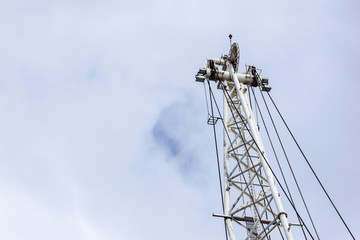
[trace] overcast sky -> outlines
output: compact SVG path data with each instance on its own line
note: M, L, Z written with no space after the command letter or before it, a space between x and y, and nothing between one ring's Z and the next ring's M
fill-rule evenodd
M359 202L359 164L360 101L359 92L360 26L360 2L355 0L271 1L201 1L193 0L171 1L162 0L154 1L133 0L129 1L44 1L0 0L0 239L18 240L29 239L215 239L224 239L223 222L210 215L221 212L212 129L206 123L207 112L202 84L195 82L194 76L206 58L219 57L229 49L228 33L232 34L241 49L240 72L244 71L244 64L253 64L262 70L262 75L268 77L273 89L271 93L310 161L356 237L360 239ZM299 164L298 171L322 239L351 239L310 175L301 175L306 168Z

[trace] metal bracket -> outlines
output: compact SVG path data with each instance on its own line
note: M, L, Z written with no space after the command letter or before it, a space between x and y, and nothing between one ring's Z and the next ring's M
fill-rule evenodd
M216 125L217 121L222 118L218 117L215 117L210 115L209 116L207 123L209 125Z

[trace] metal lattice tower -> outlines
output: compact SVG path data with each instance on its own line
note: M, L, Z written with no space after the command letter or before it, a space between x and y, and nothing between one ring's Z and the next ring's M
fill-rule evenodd
M219 59L208 59L196 75L196 81L202 82L206 80L219 81L218 87L224 91L224 106L223 110L224 132L224 184L223 188L224 196L224 214L214 214L214 216L225 218L227 232L231 240L235 240L237 235L239 239L267 239L273 232L280 231L282 236L286 239L293 239L285 211L279 193L275 184L273 173L271 169L247 95L248 88L252 86L261 86L262 91L270 91L267 79L261 78L254 66L247 66L246 73L238 73L239 57L239 50L238 43L233 43L228 55L224 55Z

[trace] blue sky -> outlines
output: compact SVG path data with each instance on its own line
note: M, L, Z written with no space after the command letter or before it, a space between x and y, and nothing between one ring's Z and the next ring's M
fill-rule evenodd
M253 64L262 69L262 75L269 77L273 96L314 167L356 236L360 237L358 213L355 203L360 202L360 195L354 186L360 181L358 155L360 110L358 73L360 53L359 3L355 1L303 1L299 2L277 1L141 1L0 1L0 131L0 239L7 239L182 239L223 239L223 222L210 216L221 209L218 188L215 155L211 128L206 125L206 108L202 86L194 81L195 74L206 58L218 57L229 50L228 33L233 35L241 50L240 71L244 71L244 64ZM307 193L324 239L350 239L333 214L317 188L304 177L304 183L310 189ZM339 229L329 234L328 229Z

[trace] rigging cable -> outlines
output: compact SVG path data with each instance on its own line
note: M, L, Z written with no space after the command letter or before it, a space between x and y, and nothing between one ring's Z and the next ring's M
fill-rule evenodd
M262 113L259 105L254 91L252 87L251 86L251 91L252 91L255 103L256 106L259 111L260 116L266 132L268 138L273 151L273 153L277 162L279 169L287 190L292 203L296 206L289 188L284 174L282 168L275 150L275 148L272 141L266 124ZM302 225L300 225L302 231L305 238L306 240L307 238L304 229ZM286 152L285 154L286 158L287 158ZM298 217L298 219L300 223L300 219ZM283 151L285 151L284 148Z
M355 238L348 226L343 218L332 200L324 187L322 183L317 175L314 170L304 153L296 139L290 129L274 101L269 92L268 91L268 95L277 111L282 120L291 136L298 148L305 160L307 164L311 170L313 174L317 180L322 189L338 215L349 233L354 240L355 240Z
M270 118L272 123L272 125L275 131L280 144L285 157L290 170L293 178L297 187L298 191L300 195L305 208L307 212L309 218L314 229L316 235L319 240L320 238L316 228L309 210L303 195L299 185L292 167L286 152L283 144L280 138L278 131L276 127L272 116L268 107L268 105L260 88L259 89L260 92L265 105Z
M208 117L210 116L208 103L208 99L206 89L205 82L203 83L205 96L206 101L206 105L207 109Z
M253 107L251 95L251 91L248 91L248 96L251 110L253 111L254 107L256 112L256 116L255 118L257 121L257 127L259 131L260 128L258 118L256 106L254 103L255 106ZM259 174L262 175L261 170L260 168ZM265 215L266 213L266 217L268 217L268 213L266 211ZM264 182L261 180L260 184L261 184ZM265 199L264 201L264 205L266 203Z
M262 152L260 150L260 152L262 156L266 161L265 161L267 165L271 171L274 177L278 183L284 194L297 215L301 220L301 221L312 239L314 239L310 231L301 217L295 206L291 201L289 197L281 183L275 173L272 168L267 161L267 160ZM255 140L253 136L245 124L243 119L241 118L242 121L250 135L254 141L257 148L259 149L259 147ZM233 105L235 105L230 97L228 92L224 90L224 87L222 87L224 92L228 95ZM239 110L235 108L238 114L240 115L241 114L237 111Z
M218 172L219 182L220 186L221 200L222 204L223 214L225 214L224 202L224 198L223 194L222 185L221 175L220 166L219 153L218 148L216 131L215 124L213 124L213 130L215 145L216 149L216 153ZM212 117L214 117L213 105L211 95L209 94L211 110ZM224 226L225 230L226 240L228 240L227 230L226 225L225 218L224 220ZM209 82L208 80L209 88L209 92L211 89ZM205 88L205 82L204 84L204 90ZM206 89L205 91L205 96L206 94Z

